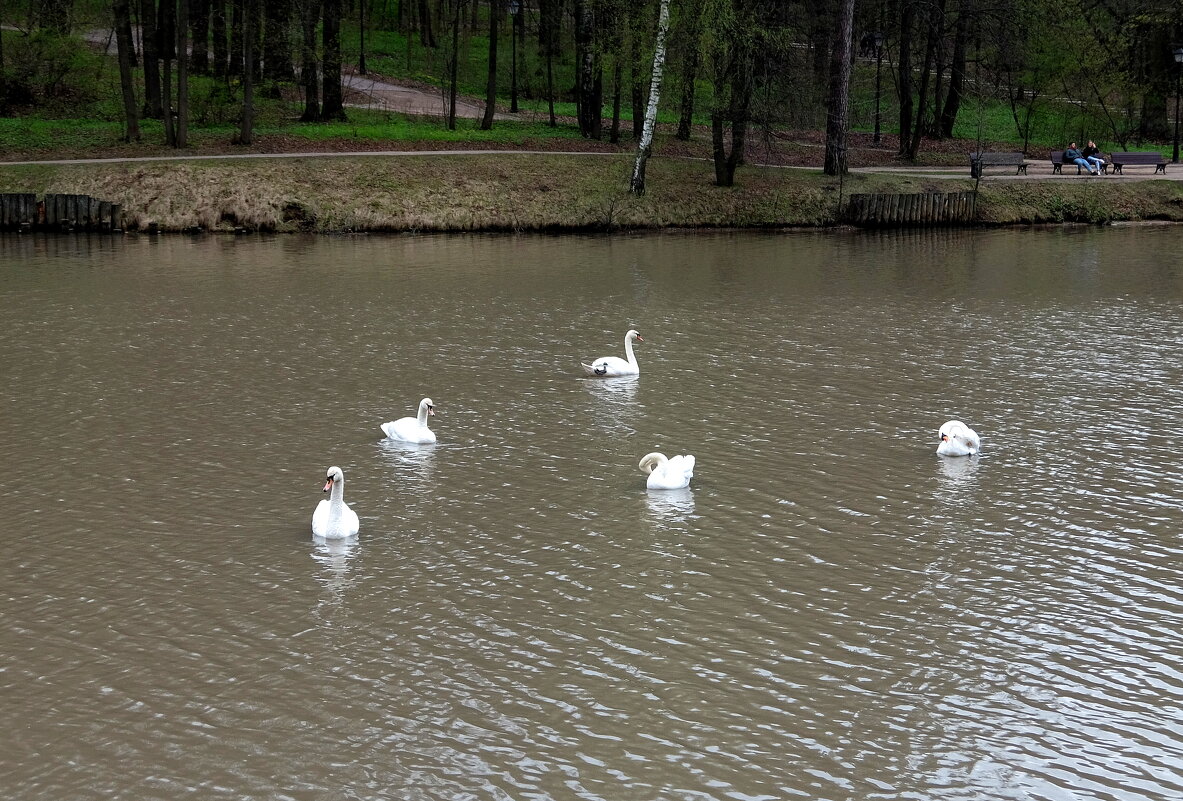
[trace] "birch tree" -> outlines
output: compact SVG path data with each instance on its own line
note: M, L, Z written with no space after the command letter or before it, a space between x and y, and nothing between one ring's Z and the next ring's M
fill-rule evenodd
M649 158L656 120L665 58L665 41L669 25L669 0L660 0L657 30L649 97L635 163L630 183L630 193L639 196L645 194L645 171L647 159Z

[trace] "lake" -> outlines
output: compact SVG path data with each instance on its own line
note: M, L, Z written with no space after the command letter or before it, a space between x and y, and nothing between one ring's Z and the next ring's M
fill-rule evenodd
M0 783L12 799L678 799L1171 799L1183 796L1183 465L1172 444L1183 403L1183 226L797 233L676 233L608 236L204 237L0 236L0 320L7 335L0 371L0 438L7 456L0 634ZM344 469L345 499L361 518L356 540L314 540L309 522L330 465ZM688 490L649 491L636 463L651 450L698 459ZM639 330L637 379L586 379L579 363L622 351L627 329ZM380 424L414 413L422 397L433 399L435 446L385 440ZM982 454L964 459L936 456L938 427L959 418L981 434Z

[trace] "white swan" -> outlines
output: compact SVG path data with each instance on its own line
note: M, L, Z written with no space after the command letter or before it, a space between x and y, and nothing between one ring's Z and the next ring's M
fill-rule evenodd
M627 360L614 356L609 356L598 358L590 364L580 364L587 374L599 377L607 377L633 375L639 375L639 367L632 346L633 341L643 342L643 339L636 330L630 329L625 335L624 344Z
M640 461L637 468L648 475L646 485L648 489L665 489L669 490L687 488L693 475L693 469L695 465L695 457L691 455L677 455L668 459L663 453L653 452L645 455Z
M937 448L937 454L944 456L969 456L978 454L980 450L980 438L978 434L961 421L951 419L939 428L940 443Z
M381 429L389 438L417 444L435 443L437 439L435 434L427 426L427 416L435 414L433 401L429 398L425 398L419 403L417 417L406 417L382 424Z
M321 500L314 512L312 519L312 530L314 535L326 539L339 539L355 536L359 530L359 520L357 515L343 500L344 475L340 467L332 466L327 471L323 491L331 493L330 498Z

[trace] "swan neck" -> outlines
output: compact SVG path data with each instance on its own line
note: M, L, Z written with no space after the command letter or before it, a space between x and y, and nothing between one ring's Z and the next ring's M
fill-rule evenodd
M428 410L427 406L421 404L418 410L417 419L418 425L422 427L426 426L428 414Z
M330 494L330 504L335 506L340 505L343 501L343 491L344 479L342 478L341 480L333 482Z
M625 341L625 348L626 358L629 364L634 367L637 367L637 363L633 348L633 343L630 337L626 336Z

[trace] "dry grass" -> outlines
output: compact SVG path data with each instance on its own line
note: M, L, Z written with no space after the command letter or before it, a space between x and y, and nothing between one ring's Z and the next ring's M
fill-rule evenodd
M8 167L0 169L0 191L83 193L122 203L126 228L143 229L154 223L161 230L314 232L499 231L609 230L618 228L827 226L838 222L841 199L855 192L959 191L973 186L969 180L938 180L889 174L847 176L841 183L810 169L743 167L734 188L715 187L709 161L657 157L648 164L648 193L639 199L626 192L632 157L621 154L564 155L499 153L479 155L356 156ZM1027 181L983 183L980 207L984 221L998 223L1148 219L1183 220L1183 182L1121 181Z

